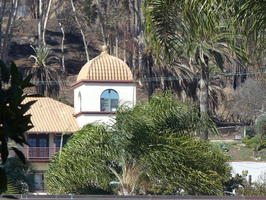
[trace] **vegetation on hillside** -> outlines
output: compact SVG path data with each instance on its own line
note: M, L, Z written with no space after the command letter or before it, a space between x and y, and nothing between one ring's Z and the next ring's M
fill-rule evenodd
M103 44L109 45L109 53L119 57L128 63L134 74L134 78L139 81L141 87L145 88L149 96L157 89L167 90L171 89L176 92L181 99L196 101L203 112L207 112L220 120L235 122L240 121L247 124L254 123L252 116L247 116L250 120L246 120L246 113L233 112L228 103L228 95L223 88L233 88L237 94L239 88L247 78L254 79L260 79L264 86L265 34L265 17L262 11L265 10L265 1L253 0L231 0L227 1L207 0L188 1L178 0L169 1L153 0L123 0L119 1L107 0L40 0L36 1L26 0L18 0L10 1L0 0L0 7L1 11L0 18L0 56L7 61L13 56L16 60L22 61L27 68L32 68L35 78L42 72L44 79L36 79L36 85L43 85L58 89L58 81L49 79L49 76L45 76L45 69L41 72L32 67L30 62L24 62L26 58L33 54L29 45L51 49L51 54L59 57L62 62L53 62L54 75L58 75L58 69L65 72L78 73L80 66L93 57L98 54L99 47ZM17 45L24 48L23 52L15 52L12 45ZM154 45L155 38L161 38L160 45ZM48 92L44 95L56 97L53 92ZM151 25L159 19L162 21L155 26ZM163 48L167 51L158 51L158 47ZM226 111L221 113L221 106Z
M3 168L9 152L7 140L9 138L22 145L26 143L23 133L32 127L29 115L24 115L33 102L24 105L20 104L27 95L23 95L23 88L30 86L30 76L23 77L11 60L22 61L28 72L32 74L38 94L56 97L59 93L61 72L79 72L79 67L98 53L99 46L105 44L109 46L109 53L123 59L130 67L140 87L145 88L150 99L149 103L138 104L134 109L122 108L117 112L117 120L112 127L89 125L75 135L60 155L54 158L47 176L48 189L54 193L96 193L100 192L125 194L148 193L222 194L222 184L227 178L226 156L206 142L200 140L195 135L207 140L210 133L216 132L210 116L218 121L235 122L248 126L256 124L256 132L249 134L243 141L247 147L254 148L256 154L261 153L265 147L265 120L258 120L265 112L265 49L266 0L118 0L14 0L10 1L0 0L0 59L12 64L8 68L0 61L0 151L2 162L0 166L0 193L7 189L7 176ZM174 91L182 102L193 102L196 107L181 103L168 96L162 97L151 97L156 89ZM50 55L59 57L61 62L57 59L48 61ZM23 155L17 149L13 149L23 161ZM34 59L35 63L29 63L29 57Z

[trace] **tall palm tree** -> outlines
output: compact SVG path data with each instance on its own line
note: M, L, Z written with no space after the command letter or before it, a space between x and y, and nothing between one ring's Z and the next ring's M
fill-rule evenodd
M247 38L248 43L249 57L252 64L256 67L254 71L264 70L265 57L266 41L266 0L238 0L234 2L237 12L237 16L236 23L242 24L245 29L243 31Z
M58 61L58 58L50 55L50 50L49 48L45 46L35 47L31 46L35 53L35 55L30 55L30 59L34 60L33 66L29 69L26 69L27 73L32 74L32 80L36 86L36 92L41 95L43 96L47 95L48 96L57 96L60 90L61 86L61 79L63 75L63 71L61 68L54 64Z
M174 58L176 59L182 56L187 58L187 65L191 66L196 71L200 71L200 83L199 104L202 117L205 117L209 112L209 82L210 64L216 64L218 67L223 68L223 59L240 52L232 48L236 47L233 36L234 32L230 26L230 18L226 18L222 6L223 1L213 0L146 0L146 16L147 22L146 27L147 35L149 38L149 44L160 53L157 53L165 59L170 60ZM208 139L208 131L203 131L203 139Z

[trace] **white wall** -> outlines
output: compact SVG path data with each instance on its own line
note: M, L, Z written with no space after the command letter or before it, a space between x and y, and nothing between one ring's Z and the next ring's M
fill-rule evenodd
M252 177L252 182L254 182L258 181L259 176L264 175L262 174L266 173L266 161L231 161L233 162L229 162L229 163L232 168L232 173L233 175L237 174L237 173L241 175L244 170L249 172L247 178L250 174Z
M118 93L119 97L119 105L126 105L130 107L134 106L136 102L136 87L135 83L85 83L74 89L74 105L75 113L84 112L100 112L100 97L103 92L108 89L113 89ZM77 117L77 120L80 126L81 127L89 123L102 121L104 122L108 122L110 118L110 115L97 114L93 114L89 115L82 115ZM78 95L80 91L82 97L81 106L80 104Z
M82 115L81 115L77 117L76 116L76 121L77 120L80 127L82 127L87 124L89 123L102 124L109 124L107 125L113 124L111 123L115 121L114 120L115 116L111 114L84 114Z

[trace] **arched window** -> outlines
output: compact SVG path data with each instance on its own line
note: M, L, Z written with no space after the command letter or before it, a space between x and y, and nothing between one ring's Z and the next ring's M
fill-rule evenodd
M81 113L82 109L82 97L80 92L79 91L78 96L79 110Z
M106 90L102 93L100 99L101 97L101 111L108 112L115 112L117 110L119 98L118 94L115 90L109 89Z

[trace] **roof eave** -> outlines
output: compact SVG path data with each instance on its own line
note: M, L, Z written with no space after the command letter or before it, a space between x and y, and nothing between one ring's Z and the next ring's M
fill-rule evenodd
M132 84L136 84L137 82L133 80L80 80L78 81L71 86L71 88L75 89L76 88L81 85L85 83L125 83Z

